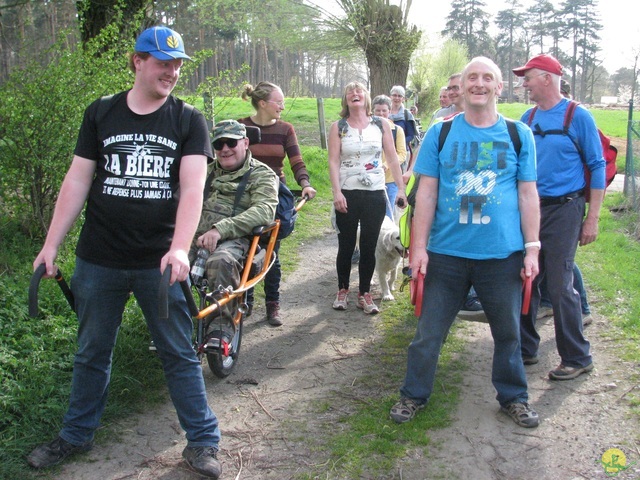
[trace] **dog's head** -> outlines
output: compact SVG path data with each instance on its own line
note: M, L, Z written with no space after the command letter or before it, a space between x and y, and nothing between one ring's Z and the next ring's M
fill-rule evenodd
M383 243L385 250L390 251L388 252L394 251L402 258L406 257L407 253L400 240L400 235L399 228L389 217L385 217L380 233L380 237Z

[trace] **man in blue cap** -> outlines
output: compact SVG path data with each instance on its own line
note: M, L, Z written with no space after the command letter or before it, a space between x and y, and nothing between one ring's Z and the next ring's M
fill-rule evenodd
M178 80L183 60L188 60L181 36L167 27L156 26L141 32L128 64L136 76L131 90L97 100L86 109L71 165L62 184L50 228L43 247L34 262L34 268L45 263L47 277L53 276L59 247L86 204L85 219L76 249L76 264L71 284L79 325L69 406L57 439L34 449L26 459L33 468L46 468L61 462L73 454L90 450L106 404L114 348L125 305L132 291L141 308L162 364L170 395L187 438L183 456L189 465L200 474L218 479L222 468L216 457L220 436L217 418L208 406L201 365L192 346L193 323L183 294L178 282L186 280L189 272L188 252L200 218L207 164L213 157L205 116L171 95ZM170 266L169 320L159 318L158 293L162 273Z

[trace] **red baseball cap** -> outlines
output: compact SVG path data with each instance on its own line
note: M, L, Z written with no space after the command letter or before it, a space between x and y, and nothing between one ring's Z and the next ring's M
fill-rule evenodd
M563 67L556 58L551 55L545 54L541 54L530 59L524 66L516 68L512 70L515 75L521 77L525 75L526 71L535 68L557 75L562 75Z

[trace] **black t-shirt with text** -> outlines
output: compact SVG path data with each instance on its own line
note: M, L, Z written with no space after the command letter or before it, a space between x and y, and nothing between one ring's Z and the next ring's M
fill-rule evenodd
M203 155L213 158L205 117L196 109L191 116L189 132L183 142L181 138L182 101L170 96L161 108L147 115L137 115L126 104L126 91L109 100L109 107L96 123L99 100L91 104L86 110L74 153L78 156L97 161L96 173L89 193L85 215L85 220L75 254L86 261L107 267L137 269L158 267L161 258L169 249L175 225L179 191L179 174L181 157L188 155Z

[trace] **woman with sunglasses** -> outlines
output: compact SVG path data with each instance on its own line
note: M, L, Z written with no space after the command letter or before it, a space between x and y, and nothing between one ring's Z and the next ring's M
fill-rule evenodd
M249 84L245 85L242 94L243 100L250 100L252 105L256 112L252 116L239 119L238 121L248 126L258 127L261 132L261 142L250 146L253 157L264 163L274 170L282 182L286 184L286 180L284 172L284 161L286 156L289 160L289 164L295 179L302 189L302 195L312 199L316 194L316 190L311 186L308 173L302 157L294 127L289 123L281 120L281 114L285 107L284 95L280 87L272 83L263 81L254 86ZM267 320L271 326L281 326L283 322L280 313L279 289L281 277L281 267L278 258L266 276L264 283L267 316ZM253 307L253 296L251 291L248 299L249 309ZM279 240L276 245L276 252L279 252Z

